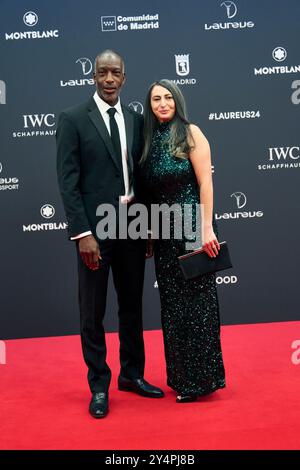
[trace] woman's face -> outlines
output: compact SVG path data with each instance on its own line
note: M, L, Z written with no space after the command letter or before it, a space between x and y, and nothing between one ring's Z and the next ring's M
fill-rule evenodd
M152 90L151 95L151 108L153 112L157 119L161 122L166 122L171 121L175 114L176 108L174 99L172 94L165 88L159 85L155 85Z

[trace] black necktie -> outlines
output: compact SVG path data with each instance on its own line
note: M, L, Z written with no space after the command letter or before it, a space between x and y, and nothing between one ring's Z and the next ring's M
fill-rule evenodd
M110 124L111 138L112 142L118 162L120 167L120 171L123 172L122 158L121 145L119 131L117 123L114 116L117 110L112 107L107 110L110 118Z

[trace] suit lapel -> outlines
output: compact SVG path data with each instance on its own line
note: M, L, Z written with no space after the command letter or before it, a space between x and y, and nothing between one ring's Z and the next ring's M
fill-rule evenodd
M118 170L122 170L119 165L118 161L114 153L114 151L110 136L101 114L98 109L95 102L92 98L89 104L89 109L88 114L90 119L96 128L104 142L110 155Z
M128 163L129 174L131 177L133 170L133 165L132 148L134 129L133 115L128 111L126 107L122 106L122 109L124 118L126 134L127 147Z

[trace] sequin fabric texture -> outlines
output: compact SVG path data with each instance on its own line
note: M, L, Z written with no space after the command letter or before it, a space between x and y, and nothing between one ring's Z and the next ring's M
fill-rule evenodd
M225 377L220 340L220 331L219 308L215 278L212 274L202 276L194 280L185 281L179 266L177 257L187 252L185 245L186 239L179 240L172 237L172 218L171 221L171 238L155 240L154 245L154 255L155 267L161 302L161 316L167 372L167 384L179 394L190 394L205 395L225 386ZM141 169L141 177L148 203L155 204L190 204L195 208L195 204L200 202L199 188L193 168L190 161L174 157L169 150L168 141L170 133L170 124L163 124L155 131L150 154ZM192 217L195 218L195 209Z

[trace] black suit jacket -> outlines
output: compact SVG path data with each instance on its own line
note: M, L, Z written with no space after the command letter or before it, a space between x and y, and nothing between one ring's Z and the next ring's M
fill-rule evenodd
M106 203L113 204L117 209L120 195L124 194L124 186L121 168L115 155L110 137L103 119L93 98L86 103L67 109L60 114L56 135L57 143L57 169L59 185L68 223L69 236L72 237L89 230L96 236L96 225L98 221L96 215L96 210L99 204ZM136 199L139 200L138 173L138 162L141 156L143 141L143 119L141 115L122 105L126 132L129 172L131 176Z

